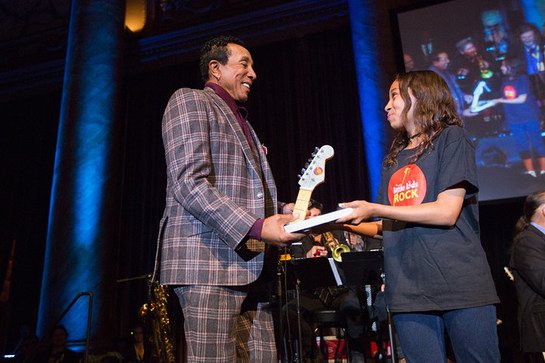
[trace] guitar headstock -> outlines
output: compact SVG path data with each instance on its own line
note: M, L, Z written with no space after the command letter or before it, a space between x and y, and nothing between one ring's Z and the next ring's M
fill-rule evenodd
M324 182L325 176L325 162L329 159L333 157L334 153L334 149L329 145L323 145L320 149L316 148L312 154L313 158L306 164L304 169L302 169L299 181L300 188L312 191L317 185Z

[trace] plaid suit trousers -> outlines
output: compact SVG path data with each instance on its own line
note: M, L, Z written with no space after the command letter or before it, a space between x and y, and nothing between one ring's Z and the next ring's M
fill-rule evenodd
M241 308L247 298L251 299L247 292L223 286L193 285L186 285L174 289L179 299L184 317L184 327L187 346L187 362L210 362L208 363L226 362L241 363L252 362L267 363L278 362L277 357L272 312L268 303L256 303L253 308Z

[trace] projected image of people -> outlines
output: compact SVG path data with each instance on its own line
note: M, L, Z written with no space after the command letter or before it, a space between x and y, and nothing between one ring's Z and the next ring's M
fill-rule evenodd
M502 85L503 97L492 101L495 104L502 103L504 108L505 119L515 140L519 154L525 169L523 173L531 178L535 178L545 176L545 145L541 136L540 123L540 115L537 101L535 96L530 90L530 83L528 77L524 71L523 64L518 58L507 58L502 64L501 68L504 78ZM536 158L539 169L536 171L533 158Z
M477 2L470 0L458 0L397 13L402 54L417 55L414 69L429 69L439 74L447 83L456 102L457 110L464 120L464 126L471 136L475 146L479 181L481 188L480 199L484 201L520 197L531 193L543 186L545 178L545 42L543 38L545 19L545 9L538 0L517 1L495 0ZM410 65L405 56L404 65ZM426 34L424 43L422 34Z

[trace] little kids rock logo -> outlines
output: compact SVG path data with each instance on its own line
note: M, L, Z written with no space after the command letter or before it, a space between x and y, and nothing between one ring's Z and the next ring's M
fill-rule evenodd
M505 86L503 91L506 99L514 99L517 97L517 93L515 88L513 86L509 85Z
M400 169L392 175L389 183L388 192L389 201L392 206L404 206L421 204L426 194L426 179L421 169L414 163Z

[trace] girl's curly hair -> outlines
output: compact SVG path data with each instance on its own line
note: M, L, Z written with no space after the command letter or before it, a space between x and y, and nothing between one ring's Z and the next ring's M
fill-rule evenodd
M463 122L457 111L454 99L450 90L444 79L439 75L432 71L424 70L426 71L414 71L395 75L395 80L398 81L400 95L404 101L405 105L402 116L406 120L409 109L414 106L413 114L417 125L416 131L424 136L424 140L415 150L414 156L409 163L415 163L429 147L433 147L432 141L440 134L442 130L449 126L463 126ZM409 138L404 130L398 130L395 135L389 152L384 161L384 166L389 167L396 164L397 158L400 152L408 146L409 142ZM413 106L409 93L409 89L416 101Z

